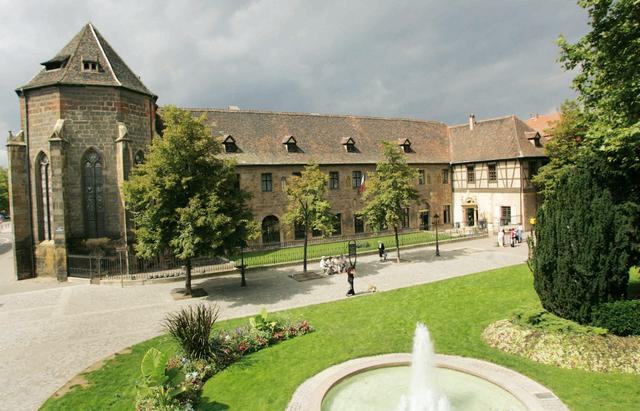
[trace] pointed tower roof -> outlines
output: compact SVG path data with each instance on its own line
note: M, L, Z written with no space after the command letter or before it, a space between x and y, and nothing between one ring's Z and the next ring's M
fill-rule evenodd
M45 67L25 85L20 87L16 90L19 94L22 90L38 88L51 85L91 85L121 87L155 97L132 71L91 23L88 23L73 37L71 41L56 54L53 58L40 64Z

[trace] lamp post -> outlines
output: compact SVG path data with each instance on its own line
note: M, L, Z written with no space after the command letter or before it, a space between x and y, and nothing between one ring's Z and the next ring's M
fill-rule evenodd
M246 267L244 263L244 245L242 245L241 248L241 264L240 268L241 278L241 287L246 287L245 270Z
M437 214L436 213L433 217L435 227L436 237L436 247L435 256L440 256L439 248L438 231L439 215Z

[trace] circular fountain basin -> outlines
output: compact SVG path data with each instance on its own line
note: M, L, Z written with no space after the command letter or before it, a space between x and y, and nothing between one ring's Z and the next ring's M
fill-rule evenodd
M300 411L381 410L392 411L398 409L400 397L408 392L410 374L411 354L398 353L355 359L329 368L312 377L299 386L287 407L288 411ZM436 382L449 399L453 409L457 411L468 410L522 410L539 411L551 409L561 411L568 409L550 390L538 383L512 370L485 361L457 356L435 355Z
M321 407L322 411L388 411L397 409L403 395L408 395L411 377L411 366L395 366L369 370L349 376L330 389L325 396ZM453 410L460 411L487 411L496 410L526 411L527 409L515 396L498 386L484 379L466 373L445 368L436 368L434 375L436 383L434 388L446 396Z

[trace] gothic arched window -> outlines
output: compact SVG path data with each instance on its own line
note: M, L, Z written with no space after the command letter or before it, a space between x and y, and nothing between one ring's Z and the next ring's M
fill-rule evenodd
M51 204L50 195L51 191L50 186L50 164L48 158L45 153L40 153L37 158L36 164L37 176L37 211L38 225L39 241L52 240L51 219Z
M95 150L91 149L85 155L82 165L83 169L83 187L84 205L85 227L85 234L87 238L96 238L104 235L104 204L103 181L103 165L101 157Z

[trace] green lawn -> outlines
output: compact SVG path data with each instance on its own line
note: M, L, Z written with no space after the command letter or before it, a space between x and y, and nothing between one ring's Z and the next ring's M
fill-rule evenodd
M514 308L536 304L537 298L532 286L532 277L525 264L446 281L301 308L282 313L294 319L305 318L316 328L316 332L284 342L250 355L212 378L205 386L200 410L283 410L298 385L311 376L327 367L352 358L392 352L410 352L416 320L425 322L431 330L437 352L485 359L523 373L551 389L573 410L636 410L640 400L640 375L600 374L577 370L567 370L536 363L503 353L484 344L480 337L483 328L494 320L505 318ZM167 349L173 346L164 336L136 346L131 354L121 355L86 378L93 384L87 389L75 389L60 399L48 401L43 409L95 410L131 409L135 393L134 384L142 354L152 345ZM219 324L225 327L232 327L247 320L236 320Z
M245 263L249 266L260 266L291 262L303 261L303 246L297 246L270 250L264 250L245 253ZM338 256L342 254L348 255L347 245L349 241L341 240L340 241L308 245L308 259L317 259L323 256ZM377 249L378 241L382 241L388 250L389 254L395 249L395 237L392 235L382 235L378 237L364 238L357 240L358 248L358 252L372 251ZM427 231L420 231L411 233L399 234L399 240L400 246L403 247L418 244L423 244L435 242L435 233ZM439 233L439 240L446 240L450 238L450 235L446 233ZM239 265L239 255L233 258Z

